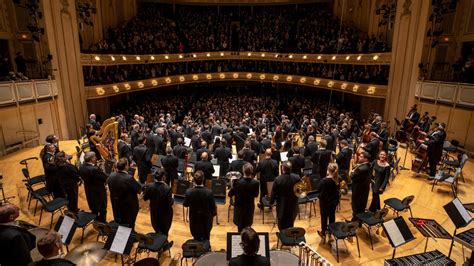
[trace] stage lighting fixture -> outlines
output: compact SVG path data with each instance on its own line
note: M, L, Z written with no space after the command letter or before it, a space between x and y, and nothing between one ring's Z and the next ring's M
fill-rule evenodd
M352 92L357 92L359 88L359 85L355 84L352 89L354 91Z
M376 88L377 87L371 86L367 89L367 93L370 94L375 94Z
M95 56L94 58L96 61L100 61L100 57L99 56Z
M126 61L127 60L126 56L122 56L123 61Z
M320 55L316 58L319 60L323 57Z
M114 61L115 61L115 57L113 56L111 56L111 60Z
M136 56L136 60L140 60L140 56Z
M357 58L358 61L360 61L362 56L360 54Z

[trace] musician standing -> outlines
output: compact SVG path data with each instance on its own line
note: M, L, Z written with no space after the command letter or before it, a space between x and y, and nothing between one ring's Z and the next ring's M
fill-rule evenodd
M282 163L282 168L281 166L282 174L275 178L272 189L270 200L270 205L276 204L277 217L278 227L280 231L294 226L294 222L296 218L298 211L298 199L293 191L294 185L300 181L300 177L291 173L291 163L287 161Z
M243 174L243 168L242 168L245 163L244 159L243 161L244 153L243 151L239 151L237 154L237 160L232 161L229 168L230 171L237 171L241 173L242 176Z
M126 133L122 133L120 138L118 142L118 148L119 158L126 158L129 160L129 164L132 160L132 150L130 144L126 141L128 141L128 134Z
M168 186L172 186L174 180L178 180L178 172L179 162L178 158L173 155L173 151L170 146L166 148L166 154L168 154L160 159L164 170L166 174L166 178L164 181Z
M387 124L386 122L382 122L381 125L381 127L377 134L379 139L383 144L383 149L386 153L388 150L388 140L389 134L387 128Z
M173 148L173 154L179 159L185 159L185 158L187 154L187 149L184 145L184 143L183 138L178 138L177 141L177 146L176 144Z
M194 175L194 179L195 187L187 190L183 204L185 207L189 207L189 214L190 230L194 239L200 241L210 239L210 234L213 224L213 218L217 213L217 209L215 201L211 191L203 186L204 179L204 173L201 171L196 171Z
M339 193L338 166L334 163L330 163L328 167L328 175L324 178L321 181L319 192L320 207L321 225L321 231L316 231L322 239L323 245L326 241L327 225L335 222L335 218L336 208L339 203L340 198Z
M387 161L387 155L385 151L380 151L378 160L373 161L371 165L374 174L373 178L372 187L372 200L368 211L375 212L376 210L380 210L381 206L380 205L380 194L382 194L387 186L390 174L390 166Z
M340 141L340 147L339 152L336 156L336 162L338 166L339 172L339 176L348 183L349 183L349 174L350 164L352 156L352 151L348 146L348 141L344 139Z
M260 161L257 166L255 172L260 174L260 199L259 208L262 208L262 197L268 196L267 182L273 182L278 175L279 175L278 162L271 158L272 152L271 148L267 148L265 152L265 159Z
M442 123L438 125L435 131L428 136L428 140L426 143L428 146L428 150L429 172L429 179L434 179L436 173L436 169L437 165L441 159L443 150L443 145L446 138L445 125Z
M371 132L370 135L370 141L364 148L365 151L369 153L370 156L369 161L373 161L377 159L377 156L379 152L380 142L379 138L378 140L378 136L375 132Z
M352 210L352 221L357 221L356 214L364 212L367 205L368 197L370 189L371 172L371 168L369 162L370 155L366 152L362 152L359 156L358 160L359 164L355 166L353 170L351 175L352 185L352 196L351 200Z
M130 133L131 141L131 149L134 150L134 148L140 144L139 141L140 134L139 131L139 126L138 124L134 124L132 127L131 134Z
M239 179L234 182L228 194L230 197L234 196L234 216L233 220L234 224L238 226L238 232L242 232L242 229L253 224L254 209L255 209L254 199L259 195L259 182L253 179L253 167L250 163L246 163L243 167L244 177Z
M196 171L197 171L201 170L204 174L204 178L207 180L212 180L212 176L215 171L213 166L211 162L209 161L208 154L207 152L203 152L201 155L201 160L197 162L196 163L194 169Z
M32 260L30 253L31 250L35 248L36 242L36 237L26 229L15 225L14 222L19 216L20 210L17 206L7 203L0 206L0 265L28 265Z
M129 165L126 158L120 158L116 166L118 171L111 174L108 179L108 184L114 217L114 220L121 225L127 226L133 228L135 227L135 223L139 209L139 204L137 195L141 192L142 187L132 176L128 174Z
M155 182L146 186L145 189L143 198L145 201L150 200L150 207L151 223L155 231L163 234L167 236L172 223L173 215L173 207L172 209L173 202L172 193L170 188L165 182L166 179L168 179L165 172L161 170L155 175Z
M78 214L78 183L82 182L80 178L79 173L76 167L68 162L66 154L63 152L58 152L55 157L55 162L57 169L56 174L59 180L59 183L65 194L68 201L68 207L69 211Z
M308 142L304 150L304 157L309 157L311 158L318 149L318 146L314 139L314 136L308 136L307 141Z
M107 202L106 184L107 176L97 165L97 158L94 152L87 152L84 157L85 162L81 165L79 169L79 173L81 177L84 182L84 187L87 201L91 212L97 215L97 220L104 223L106 222Z
M54 198L65 198L64 192L59 184L58 178L56 174L57 170L57 167L55 163L55 158L56 148L54 144L48 143L44 147L45 152L42 159L44 172L45 174L46 187L49 192L52 193Z
M220 167L220 171L219 176L225 176L229 170L230 164L228 159L232 159L231 149L227 147L227 141L224 139L222 139L221 144L215 151L214 156L217 159L217 163Z
M327 173L327 168L329 164L332 160L332 151L327 149L326 150L327 143L325 139L321 139L320 145L319 149L315 152L311 158L311 160L313 163L312 175L316 177L316 179L319 179L325 177Z
M257 156L255 152L251 149L251 146L249 141L245 141L244 146L245 147L241 150L244 152L243 160L247 162L252 164L252 166L255 166L257 161Z
M143 185L146 181L147 176L151 171L151 166L150 157L149 159L147 155L146 138L142 136L138 138L139 145L134 148L133 151L133 159L136 163L138 168L138 172L139 182Z
M197 149L196 154L197 161L200 161L202 158L202 154L205 152L209 154L210 154L210 153L207 147L207 142L205 141L201 141L200 146L201 147Z
M294 146L292 150L293 150L293 154L289 159L288 157L288 161L290 161L292 165L292 173L296 174L301 177L303 172L302 171L305 165L305 158L300 155L300 150L299 146Z
M100 130L101 126L99 122L97 121L96 116L95 114L91 114L89 117L89 124L91 124L92 128L95 130Z

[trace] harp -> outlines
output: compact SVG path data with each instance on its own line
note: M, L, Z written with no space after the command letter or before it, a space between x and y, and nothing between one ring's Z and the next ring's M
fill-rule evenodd
M95 133L95 135L89 138L96 147L103 159L107 161L118 161L118 138L119 140L118 131L118 122L112 117L104 121L99 131Z

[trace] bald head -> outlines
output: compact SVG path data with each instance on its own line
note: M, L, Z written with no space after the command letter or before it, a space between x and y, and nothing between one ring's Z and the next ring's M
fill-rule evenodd
M272 149L271 148L267 148L265 151L265 156L268 158L270 158L272 154Z
M16 206L8 203L1 206L0 207L0 223L6 223L14 221L15 219L19 217L19 213L20 209Z
M207 152L203 152L201 155L201 160L206 161L208 160L208 153Z

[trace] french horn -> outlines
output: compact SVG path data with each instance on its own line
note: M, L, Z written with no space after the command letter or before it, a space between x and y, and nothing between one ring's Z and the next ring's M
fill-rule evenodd
M307 197L308 191L309 191L311 187L309 178L308 176L304 176L301 180L294 185L293 190L294 194L299 198L303 198Z

